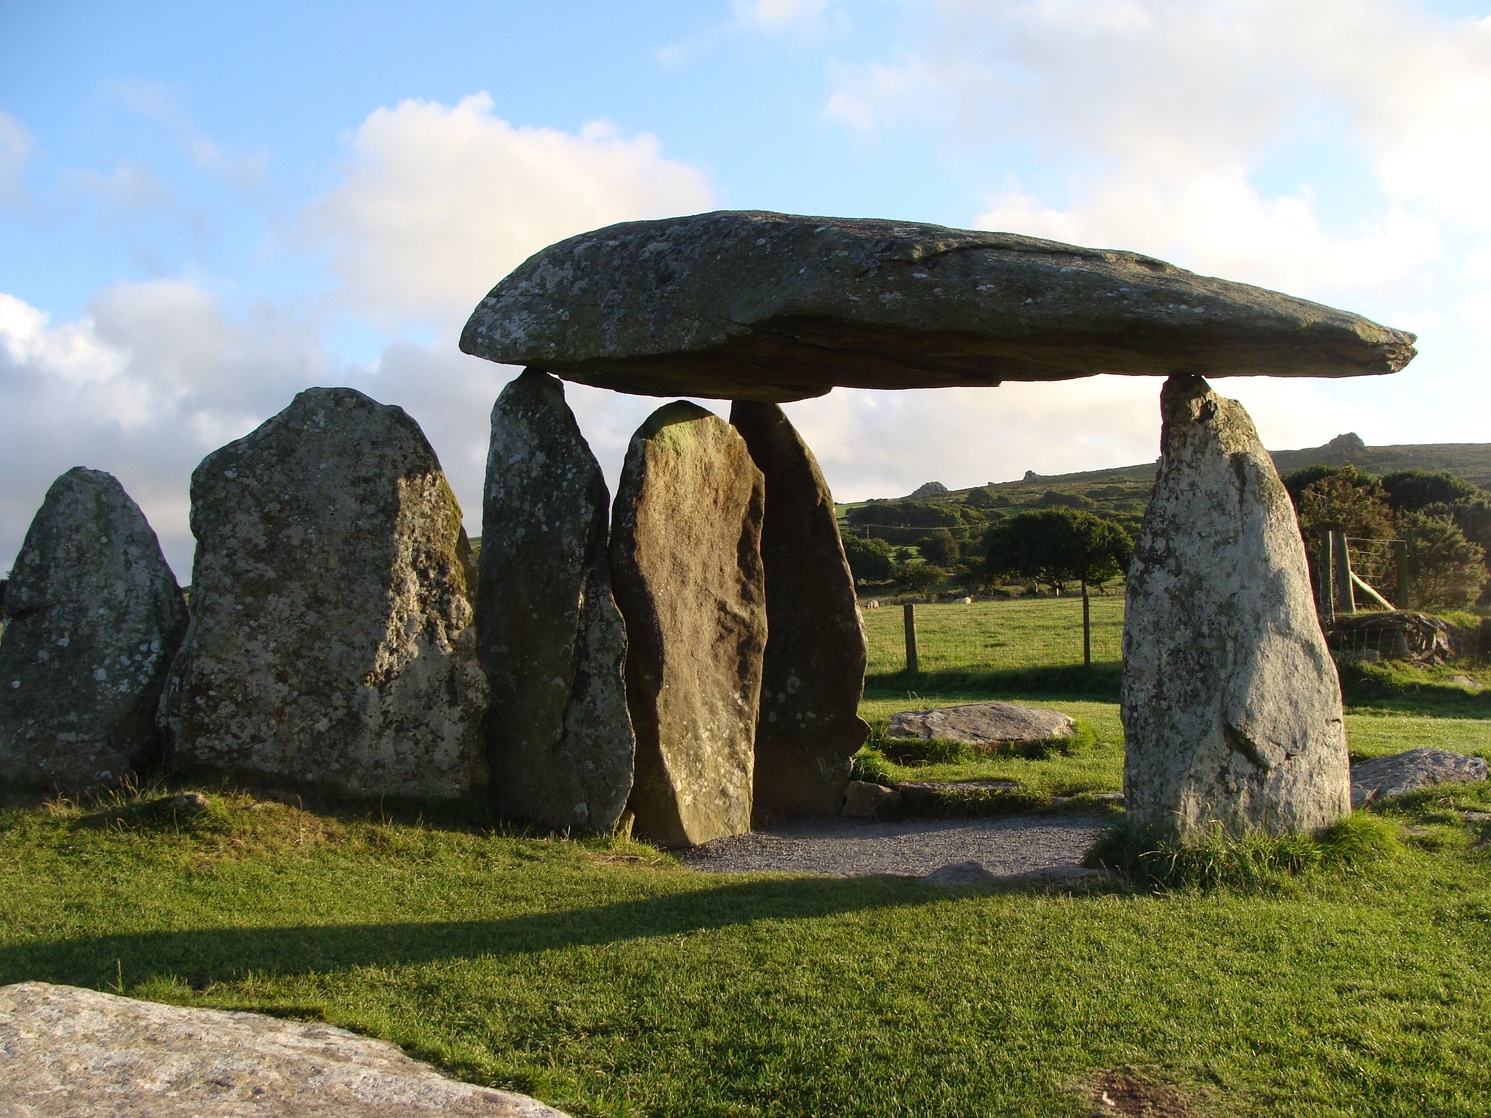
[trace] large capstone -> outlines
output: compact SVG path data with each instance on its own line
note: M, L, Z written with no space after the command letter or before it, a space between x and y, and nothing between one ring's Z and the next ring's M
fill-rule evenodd
M1126 737L1125 786L1130 827L1184 840L1215 824L1230 832L1314 832L1335 822L1350 811L1348 762L1338 681L1315 611L1304 551L1292 504L1244 409L1235 401L1221 398L1198 376L1168 380L1162 395L1162 462L1128 576L1121 713Z
M191 523L197 540L190 629L162 700L162 722L173 740L173 768L185 772L204 770L328 787L360 795L400 794L444 799L485 792L488 779L480 724L489 692L477 655L472 594L475 575L458 505L428 441L408 414L350 389L317 389L301 392L290 406L248 435L210 454L193 473Z
M1205 277L1132 252L1091 249L1005 233L959 230L924 224L730 211L617 225L568 239L537 253L500 282L476 308L461 335L462 351L500 362L538 366L569 379L628 392L777 402L820 395L837 385L879 389L994 385L1006 380L1054 380L1108 373L1166 376L1182 372L1209 375L1347 376L1397 371L1412 358L1414 336L1349 313L1248 285Z
M628 642L626 682L637 745L635 779L631 798L636 834L669 847L689 846L750 829L755 734L767 624L760 540L764 499L764 481L739 433L716 416L692 403L676 402L658 409L633 436L626 455L612 517L611 564L616 600L625 619Z
M769 636L764 653L761 704L755 744L754 811L759 819L838 815L842 807L854 752L864 743L869 727L858 715L868 653L853 580L842 546L832 497L812 453L776 404L739 401L732 406L731 423L741 434L765 482L765 513L761 537Z
M187 630L187 610L181 591L141 510L111 474L76 466L55 480L31 525L4 592L5 630L0 646L0 780L72 791L109 784L156 761L160 742L154 716L169 665Z
M607 547L609 495L599 467L564 400L562 382L530 369L505 387L493 408L484 500L478 615L479 647L492 692L487 731L491 752L493 801L506 817L557 829L611 832L624 810L632 784L634 744L623 678L625 631L611 592Z

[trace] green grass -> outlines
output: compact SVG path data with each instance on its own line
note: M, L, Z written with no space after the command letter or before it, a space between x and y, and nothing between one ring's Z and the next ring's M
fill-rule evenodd
M332 1022L392 1040L469 1080L527 1091L578 1115L1089 1115L1085 1084L1111 1069L1132 1068L1192 1099L1194 1112L1221 1115L1484 1115L1491 1042L1491 859L1456 811L1491 807L1485 791L1461 790L1410 805L1388 821L1423 825L1384 857L1309 867L1268 893L1224 888L1054 893L1030 889L939 889L908 880L714 876L686 870L638 844L524 839L467 828L300 809L210 789L212 808L187 818L153 795L97 811L18 800L0 814L0 982L42 978L183 1004L253 1009Z

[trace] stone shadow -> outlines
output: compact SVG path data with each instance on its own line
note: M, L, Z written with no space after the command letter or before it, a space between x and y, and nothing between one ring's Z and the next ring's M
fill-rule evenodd
M410 965L628 942L736 926L762 920L805 920L880 908L928 904L945 899L945 894L911 879L796 879L740 882L572 910L535 913L485 920L342 924L139 932L0 946L0 985L32 980L99 988L111 987L122 976L126 984L151 976L178 977L196 988L253 975L278 977L367 966Z

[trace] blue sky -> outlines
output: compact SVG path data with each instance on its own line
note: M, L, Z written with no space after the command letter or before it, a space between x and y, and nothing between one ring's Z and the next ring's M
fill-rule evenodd
M113 471L147 511L181 577L190 577L189 471L211 449L252 429L310 384L351 384L413 413L438 449L475 533L490 403L513 371L458 354L453 341L472 306L511 267L552 240L614 221L725 207L906 218L1146 251L1188 267L1337 304L1420 334L1421 357L1400 376L1348 382L1222 381L1250 409L1270 446L1312 445L1350 429L1372 442L1491 441L1491 212L1491 3L1368 0L722 0L718 3L83 3L0 0L0 569L7 567L50 480L75 463ZM841 498L900 494L931 478L955 485L1141 461L1156 453L1158 383L1100 378L1089 381L889 395L844 391L789 407ZM569 399L613 479L630 432L658 402L572 386Z

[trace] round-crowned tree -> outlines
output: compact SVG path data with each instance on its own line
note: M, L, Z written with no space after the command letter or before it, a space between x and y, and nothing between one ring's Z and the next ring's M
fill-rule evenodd
M1084 587L1097 586L1120 576L1127 568L1133 554L1134 540L1120 524L1085 511L1059 507L1024 512L994 525L985 537L986 562L992 574L1033 580L1059 590L1066 582L1077 581Z

